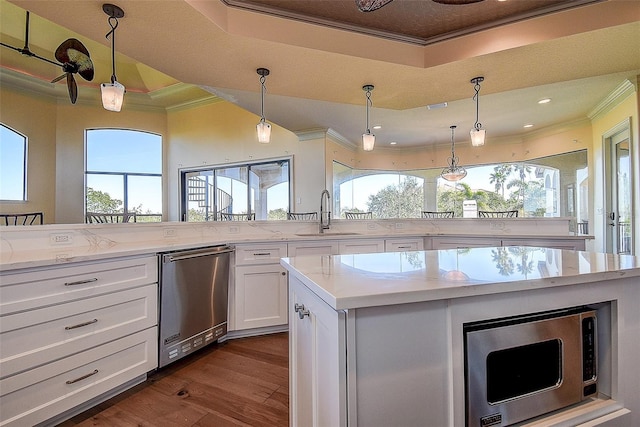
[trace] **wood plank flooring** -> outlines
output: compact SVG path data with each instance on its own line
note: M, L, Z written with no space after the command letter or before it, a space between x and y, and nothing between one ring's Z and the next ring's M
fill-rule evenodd
M61 424L60 427L91 426L110 426L119 427L138 426L169 427L288 426L288 334L284 333L230 340L221 344L214 344L151 374L147 381Z

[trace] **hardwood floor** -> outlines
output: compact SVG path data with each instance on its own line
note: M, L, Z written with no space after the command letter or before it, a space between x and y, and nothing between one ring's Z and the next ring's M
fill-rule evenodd
M183 427L194 426L202 427L211 426L221 427L234 426L288 426L288 336L286 332L276 334L231 340L220 344L214 344L151 374L147 381L61 424L60 427L85 426L159 426Z

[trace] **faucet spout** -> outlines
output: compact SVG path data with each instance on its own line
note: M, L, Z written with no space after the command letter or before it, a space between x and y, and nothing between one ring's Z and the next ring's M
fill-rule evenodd
M331 213L329 209L329 203L330 195L327 189L324 189L321 194L320 207L319 233L323 233L325 229L326 230L330 228ZM326 212L327 220L324 219L325 215L325 210Z

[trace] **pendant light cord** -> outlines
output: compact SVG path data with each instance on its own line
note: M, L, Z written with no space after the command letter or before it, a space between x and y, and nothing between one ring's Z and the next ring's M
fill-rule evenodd
M475 82L474 88L475 92L475 96L474 94L473 99L475 101L476 105L476 119L474 127L478 132L480 130L482 126L479 122L479 99L480 83L480 79L476 77Z
M261 75L260 79L261 87L261 122L265 122L264 109L264 99L266 87L265 85L266 79L266 75Z
M366 133L370 135L369 118L369 109L371 105L372 107L371 94L371 90L367 90L366 93L366 103L367 101L366 108Z
M115 31L118 26L118 19L113 16L108 17L108 22L112 30L106 34L105 38L109 39L110 34L111 35L111 39L112 61L112 71L111 82L112 84L117 80L116 75L115 51Z

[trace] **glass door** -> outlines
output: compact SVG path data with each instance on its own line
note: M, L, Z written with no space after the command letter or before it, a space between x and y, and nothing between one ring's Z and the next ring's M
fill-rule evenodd
M622 254L632 254L632 239L631 180L630 134L628 126L626 128L607 139L608 169L606 188L610 191L607 196L606 223L605 229L606 247L607 252Z

